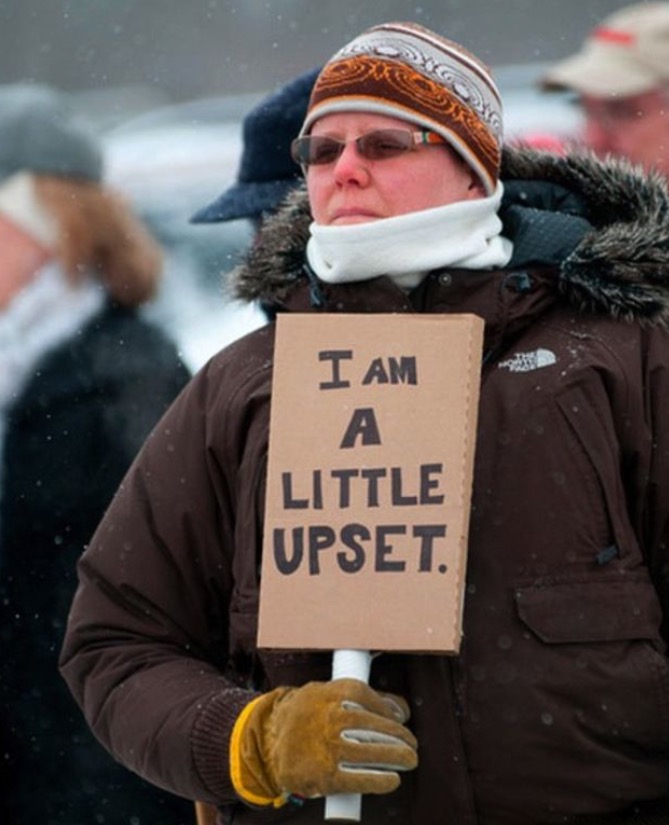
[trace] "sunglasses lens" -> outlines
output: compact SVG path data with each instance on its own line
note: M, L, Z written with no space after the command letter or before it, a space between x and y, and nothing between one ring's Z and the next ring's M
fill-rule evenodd
M293 140L291 147L291 153L293 158L298 164L307 166L312 165L320 165L333 163L343 151L344 144L330 137L324 136L314 136L310 135Z
M392 158L411 150L413 146L413 137L410 131L398 129L389 129L387 130L379 130L368 133L360 137L357 142L359 152L364 157L370 160L380 160Z
M368 160L382 160L396 157L413 149L415 145L412 131L400 129L385 129L370 132L356 139L355 143L359 154ZM307 135L296 139L291 143L291 154L294 161L303 166L333 164L341 155L345 146L344 142L328 136Z

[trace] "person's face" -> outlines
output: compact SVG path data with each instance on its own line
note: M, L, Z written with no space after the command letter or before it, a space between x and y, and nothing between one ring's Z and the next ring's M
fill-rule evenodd
M316 121L311 130L312 135L333 137L347 143L342 153L333 163L308 166L306 179L312 215L318 225L341 225L367 222L485 196L483 187L473 171L447 145L417 145L415 149L396 157L379 160L369 160L360 155L353 140L376 129L401 128L416 132L420 127L397 118L369 113L335 113L327 115Z
M4 215L0 215L0 269L2 273L0 280L0 310L5 309L16 297L35 277L40 268L44 266L52 256L51 252L26 230L22 229L15 223Z
M648 170L654 168L669 177L669 96L665 90L654 90L634 96L598 98L583 96L580 101L585 118L584 137L585 143L602 157L608 153L626 158Z

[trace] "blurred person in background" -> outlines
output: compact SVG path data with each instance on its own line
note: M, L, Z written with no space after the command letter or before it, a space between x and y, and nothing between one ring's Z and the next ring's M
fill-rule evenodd
M178 825L192 821L192 807L179 798L155 788L118 765L94 739L57 673L57 656L76 579L75 564L142 441L189 378L172 342L138 315L138 308L150 300L158 286L161 269L161 250L123 200L103 184L103 160L99 144L69 106L66 95L48 87L19 84L0 87L0 819L3 825Z
M650 2L632 5L619 10L604 19L588 35L578 53L556 64L541 79L541 86L548 91L573 91L584 115L583 143L601 156L609 154L626 158L648 170L655 170L665 177L669 177L669 2Z
M266 96L244 116L242 127L242 151L234 183L212 202L197 211L191 218L191 224L207 226L234 221L248 221L252 230L252 239L257 237L263 220L274 212L288 193L304 183L301 171L290 155L290 143L297 132L304 117L317 70L310 70L289 81ZM210 341L216 351L221 348L221 341L227 343L263 325L267 319L266 310L257 302L233 299L229 286L233 279L228 268L223 273L222 293L225 298L227 318L220 317L218 312L212 317L210 333L206 337L207 347L202 363L213 353L209 348Z
M329 652L257 649L257 627L272 384L275 324L269 323L220 352L194 377L142 449L79 563L79 580L60 661L62 672L98 736L119 760L158 785L217 807L219 824L322 823L324 794L361 792L364 825L603 825L667 823L669 815L669 658L669 428L665 425L669 380L669 259L666 186L625 162L504 147L502 101L490 70L469 50L415 23L391 22L365 31L337 52L320 73L292 150L307 179L264 224L234 282L239 295L281 313L375 313L476 314L486 323L469 540L463 642L458 656L382 654L374 658L370 683L332 679Z
M248 218L257 234L265 217L274 213L287 194L304 183L300 168L291 157L290 146L304 119L311 91L318 73L316 68L294 78L265 97L245 115L242 126L243 148L235 183L210 204L201 209L193 215L191 222L198 224L217 223Z

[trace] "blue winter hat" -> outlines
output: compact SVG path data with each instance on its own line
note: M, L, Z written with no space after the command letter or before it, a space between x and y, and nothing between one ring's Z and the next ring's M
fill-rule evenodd
M20 171L27 171L39 174L71 177L98 182L102 179L103 161L101 148L97 140L71 108L66 95L48 86L24 83L0 86L0 181Z
M264 213L274 211L285 195L303 180L301 170L290 156L290 144L298 134L304 120L311 91L320 69L314 69L295 78L265 98L244 117L243 124L243 149L237 176L237 182L210 204L197 212L191 219L191 223L208 223L221 222L244 218L259 218Z

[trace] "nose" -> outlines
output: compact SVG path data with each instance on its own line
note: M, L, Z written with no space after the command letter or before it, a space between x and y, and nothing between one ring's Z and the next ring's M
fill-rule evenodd
M357 150L356 145L354 141L348 141L345 145L341 155L337 159L334 164L333 173L336 183L340 185L352 184L356 185L363 186L369 181L368 161L363 158Z

